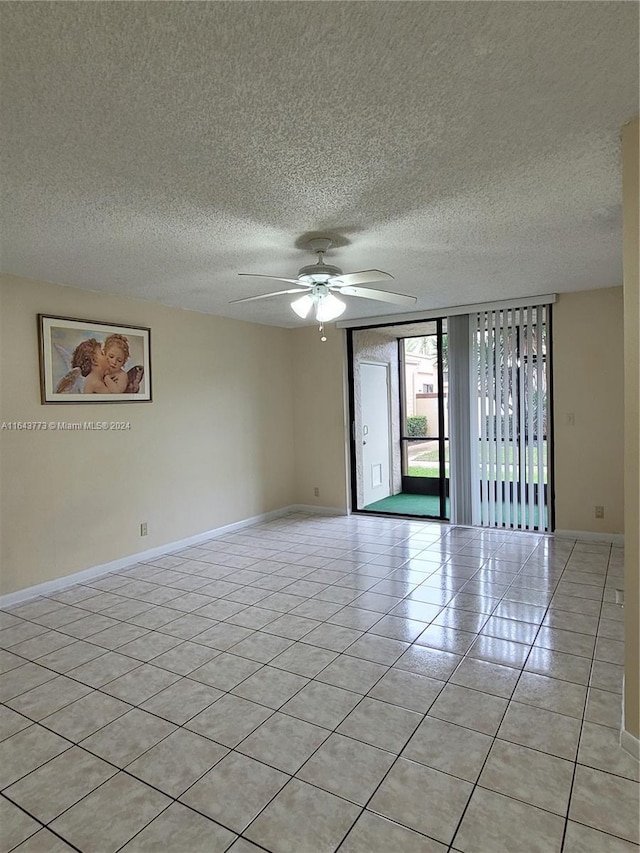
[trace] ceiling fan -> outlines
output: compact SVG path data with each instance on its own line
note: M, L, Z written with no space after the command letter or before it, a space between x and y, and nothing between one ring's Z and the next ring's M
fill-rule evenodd
M340 267L324 263L324 255L331 246L332 241L324 236L309 240L309 249L318 255L318 262L302 267L298 272L296 279L250 273L239 273L239 275L248 275L286 282L296 286L293 288L235 300L229 304L234 304L259 300L283 295L302 294L292 302L291 307L297 315L305 319L313 309L323 334L323 324L339 318L346 308L346 304L334 294L357 297L401 305L414 305L417 297L360 286L379 281L392 280L393 276L388 273L375 269L343 274Z

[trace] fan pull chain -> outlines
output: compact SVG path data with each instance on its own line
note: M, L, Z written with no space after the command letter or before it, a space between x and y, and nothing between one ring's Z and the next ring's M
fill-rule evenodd
M322 321L319 326L319 331L321 335L321 342L326 342L327 338L324 332L324 324Z

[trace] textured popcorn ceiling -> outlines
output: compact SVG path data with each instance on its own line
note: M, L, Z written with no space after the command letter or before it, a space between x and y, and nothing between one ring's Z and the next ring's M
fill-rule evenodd
M229 307L229 300L280 288L258 279L237 278L239 271L289 276L314 259L301 248L301 236L310 232L340 235L342 245L326 258L346 271L376 267L393 273L391 288L419 296L416 309L621 284L619 130L638 109L638 5L633 2L192 2L5 2L0 4L2 34L3 270L10 273L286 327L300 324L284 298ZM392 306L351 298L346 318L388 314Z

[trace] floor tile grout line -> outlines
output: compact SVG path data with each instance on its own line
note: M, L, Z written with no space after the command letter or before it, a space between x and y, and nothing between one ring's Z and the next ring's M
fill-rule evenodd
M175 725L174 731L170 732L158 741L130 761L128 765L121 767L110 760L91 751L80 743L70 742L70 747L47 760L33 770L6 786L0 794L13 804L19 807L45 827L49 828L50 824L69 811L109 782L117 777L119 774L124 773L130 778L158 792L171 801L169 805L175 802L179 802L179 798L198 781L229 754L234 750L210 739L212 742L228 751L212 765L212 767L202 773L200 777L183 792L178 797L174 797L166 792L147 781L140 778L130 771L128 767L178 731L183 727ZM104 780L73 803L64 809L47 823L43 823L41 819L37 818L29 812L22 806L8 796L6 792L11 785L26 778L32 773L36 772L62 755L67 753L75 747L80 749L87 754L105 763L114 768L116 772L111 776ZM208 819L226 829L229 828L203 813L184 803L179 803L182 805L201 814ZM72 843L65 838L58 836L68 843ZM132 840L128 839L125 844ZM156 819L154 817L149 823ZM161 811L165 811L168 806Z
M67 708L84 698L93 690L101 693L106 696L125 702L133 707L137 707L135 704L107 692L102 689L125 675L133 674L143 666L145 662L139 662L139 665L133 667L129 670L98 686L95 686L81 681L77 678L70 676L65 673L58 673L54 670L48 670L57 673L55 677L35 687L30 688L22 693L9 699L8 701L13 701L13 699L19 698L36 689L54 681L56 677L65 677L85 687L89 688L89 693L84 695L53 711L43 717L42 720L51 715ZM27 714L12 708L6 703L0 703L20 714L28 719L30 719L36 724L41 724L41 720L30 718ZM146 698L152 698L157 694L155 693ZM156 692L160 692L167 687L164 687ZM179 676L174 683L180 680ZM93 660L99 660L97 658Z
M69 738L59 734L53 730L43 726L48 731L69 742L69 747L61 752L51 757L27 773L5 786L0 793L1 793L9 799L6 792L15 784L25 779L30 775L40 770L44 767L52 762L57 758L74 748L78 748L95 758L106 763L115 768L117 772L125 771L125 767L120 767L112 761L92 751L82 744L83 741L101 731L109 725L124 716L130 711L126 711L121 715L103 726L78 742L69 740ZM171 724L175 726L174 731L170 732L129 762L129 765L173 734L179 727L175 724ZM108 781L108 779L98 785L96 788L100 787ZM78 803L88 795L88 794L79 799ZM128 710L138 710L135 707ZM41 725L37 721L34 725Z
M126 841L118 850L120 850L134 838L147 828L158 818L172 805L177 804L192 811L224 829L233 833L239 838L241 837L241 834L224 824L202 811L191 805L187 803L183 802L181 798L199 782L212 770L226 758L230 755L235 752L235 747L230 748L216 741L209 739L213 743L224 748L228 751L219 759L207 770L206 770L193 782L181 793L176 798L161 789L153 785L147 781L137 776L127 769L128 765L124 768L119 768L119 772L125 773L136 781L140 782L152 788L157 791L164 796L170 799L171 801L163 810L144 826L133 836ZM284 788L293 777L289 773L285 773L290 777L281 790ZM146 752L150 751L155 747L150 747ZM131 764L138 760L137 758L132 760ZM166 737L169 737L176 732L172 732L172 733ZM234 839L231 844L235 843L236 839ZM183 728L182 726L178 726L179 729ZM280 792L279 790L274 797ZM184 731L190 731L189 729ZM278 772L284 772L283 770ZM243 753L238 753L241 755ZM158 744L153 745L157 746Z
M185 725L201 713L208 709L218 701L226 695L230 695L234 696L236 694L232 694L230 690L221 690L221 688L217 688L205 682L199 682L194 679L189 679L198 684L202 684L205 686L211 687L221 692L221 696L218 697L214 700L208 705L204 708L198 711L191 717L186 720L183 724L179 724L167 719L166 717L162 717L161 715L148 710L142 707L144 704L154 698L165 690L174 685L178 683L182 680L189 676L180 676L171 684L161 688L153 694L149 696L142 700L142 702L138 703L127 700L122 699L119 697L102 690L102 687L104 687L123 676L118 676L110 682L107 682L99 687L92 687L89 685L83 685L89 687L90 691L82 696L65 705L61 708L57 709L39 720L35 720L25 714L21 714L25 719L29 719L33 725L38 725L42 727L56 735L65 739L66 740L70 740L65 736L59 734L56 730L52 729L45 725L45 722L48 716L51 716L59 711L65 710L88 696L93 695L91 691L100 693L100 694L112 699L115 699L129 705L129 708L117 717L111 720L88 735L79 742L71 741L72 745L77 746L81 746L82 741L86 740L87 738L91 737L101 731L112 723L120 719L131 711L134 710L138 710L155 717L163 722L167 722L179 728L184 728ZM125 676L136 671L141 667L137 667L125 673ZM90 753L100 758L103 757L96 754L98 753ZM220 743L210 738L207 738L213 742ZM41 769L38 767L29 772L35 772L36 769ZM257 670L255 674L260 671L265 667L261 667L261 669ZM40 767L49 762L48 761L41 765ZM262 705L262 707L269 707L271 706L266 706ZM82 682L78 682L76 683L85 684ZM239 682L237 686L243 682ZM16 713L22 713L17 711L16 711ZM196 735L200 733L195 732ZM219 745L224 746L223 743ZM260 702L255 704L261 704ZM14 737L12 735L8 737ZM91 750L85 750L89 752ZM25 778L24 776L19 778ZM13 781L19 781L18 779ZM248 678L252 676L247 676ZM107 760L103 758L102 760ZM20 732L15 733L19 734ZM243 681L247 679L245 678ZM85 747L81 747L85 749ZM14 784L13 782L10 784ZM164 740L165 738L161 739Z
M56 710L47 715L41 719L35 720L27 715L17 711L14 713L18 713L26 719L30 721L31 725L35 725L39 726L70 743L71 747L77 746L92 755L108 763L112 763L103 757L82 746L82 742L102 731L110 725L125 716L133 710L138 710L150 715L157 719L175 726L174 732L171 732L151 747L150 747L134 759L132 761L136 760L155 746L164 740L172 734L179 728L184 728L184 724L178 724L160 715L143 708L142 705L162 692L182 680L183 680L184 676L178 678L173 684L162 688L155 693L143 700L141 704L137 704L105 692L100 687L96 688L89 685L84 685L90 688L89 692ZM72 741L66 735L62 735L57 731L51 728L45 724L46 719L59 711L65 710L83 699L94 694L95 693L99 693L104 696L124 703L129 706L128 708L116 717L105 723L97 729L84 737L79 741ZM49 759L23 776L10 783L1 790L6 791L10 786L23 779L27 776L49 763L52 760L59 756L54 756L50 759ZM229 694L229 691L221 691L221 696L214 700L204 708L197 712L184 723L190 722L195 716L196 716L209 708L225 695ZM135 668L124 674L129 674L129 672L135 672L137 668ZM0 703L11 710L15 710L4 704L5 703ZM25 730L20 730L14 734L19 734ZM4 740L8 740L15 735L11 735ZM219 745L224 746L218 742L208 738ZM102 685L102 687L107 686L109 682ZM194 683L205 684L202 682L196 682ZM117 676L115 680L122 676ZM82 682L76 682L82 684ZM194 734L198 734L196 731ZM114 764L113 766L118 766ZM122 770L123 768L118 768Z
M8 849L6 853L10 853L14 850L21 844L30 839L38 832L45 828L44 824L38 820L29 812L21 806L11 800L11 799L0 792L0 797L12 805L19 809L22 813L27 815L31 819L35 821L40 825L29 835L25 838L21 839L18 843Z
M325 730L329 732L329 733L325 739L313 752L305 761L302 766L317 752L326 741L333 733L337 733L337 726L333 729L329 729L316 723L311 723L307 720L303 720L285 712L281 710L286 704L297 696L310 684L316 681L317 675L320 675L327 667L331 665L332 661L316 674L313 678L309 678L306 684L304 685L287 699L276 709L272 709L271 706L267 706L263 705L255 700L245 700L247 701L256 702L254 703L262 706L260 707L265 707L272 711L272 714L265 720L260 723L251 731L246 735L233 747L231 747L231 751L236 751L238 746L239 746L246 740L250 737L263 725L271 719L277 713L281 713L292 718L292 719L299 720L309 723L310 725L314 725ZM362 700L367 697L368 694L364 694L349 713L350 714L354 709L360 705ZM272 767L280 772L286 772L277 767L270 765L264 761L260 762L266 765ZM378 682L380 680L387 674L384 672L371 688L372 689ZM237 696L234 694L230 691L227 691L224 695ZM326 682L316 682L319 684L326 684ZM293 778L296 774L288 774ZM215 700L213 705L220 700ZM342 721L337 725L341 725ZM262 671L262 669L257 671L258 672ZM327 685L330 686L336 686L334 685ZM245 753L239 753L243 755ZM253 760L259 760L258 758ZM345 688L339 688L342 689L347 689ZM356 691L350 691L353 692L358 692ZM243 697L237 697L240 698L245 698ZM305 675L301 677L306 677ZM250 755L246 757L251 757ZM265 664L266 667L268 664ZM358 740L353 738L351 739ZM390 667L386 670L390 669ZM220 699L223 697L219 697Z
M399 753L397 753L395 759L392 763L362 807L360 812L341 840L336 850L340 848L357 822L363 814L367 811L367 807L387 778L400 759L402 754L413 737L419 727L428 715L429 711L433 706L444 689L449 682L447 681L443 683L443 687L424 713L421 720L408 737ZM400 823L397 824L411 831L417 832L421 835L426 835L412 827L407 827ZM424 837L433 838L433 836L426 836ZM440 839L432 839L437 841Z
M160 743L175 733L175 731L170 733L131 761L127 766L121 767L77 744L76 745L92 757L96 757L113 767L117 771L112 776L105 780L57 815L50 823L57 819L69 811L109 782L114 779L120 774L124 774L131 779L150 788L170 800L169 804L157 815L144 825L140 831L144 829L172 805L172 804L177 803L198 813L220 826L227 829L224 825L185 803L179 802L179 797L183 796L184 792L177 798L131 772L128 767L149 752ZM229 751L215 762L209 770L204 771L196 781L198 781L226 757L230 752L227 747L223 747ZM126 844L132 839L130 838L123 843Z
M176 801L172 799L163 809L129 838L124 841L120 846L115 849L114 853L118 853L132 841L149 827L157 819L167 812ZM137 779L137 776L132 778ZM235 840L230 843L235 843Z
M1 796L37 823L39 824L39 827L25 839L23 839L14 846L8 852L14 851L22 844L31 839L39 832L43 830L50 832L55 836L68 845L78 853L83 853L83 851L71 842L61 836L54 830L49 829L49 827L22 806L5 795L0 793Z
M97 687L90 685L86 684L86 682L82 682L72 678L71 680L73 680L80 684L87 687L91 690L99 692L104 695L113 698L118 699L125 702L131 706L130 710L134 708L138 708L139 710L143 710L147 713L154 713L152 712L146 711L148 710L142 708L141 705L147 702L172 685L169 685L166 687L161 688L155 693L150 696L146 697L140 704L136 704L135 702L131 702L127 700L122 699L119 697L109 693L103 690L102 688L107 687L107 686L125 675L127 675L136 671L141 668L141 666L145 663L152 663L153 659L150 660L152 661L146 662L142 662L144 661L139 662L139 666L135 667L127 672L123 674L117 676L113 679L111 681L105 682ZM269 665L269 661L268 663L262 663L261 667L254 673L241 680L238 684L234 685L234 687L228 690L222 690L223 695L227 694L234 695L231 691L237 687L251 676L256 674L264 669L264 667ZM75 701L69 703L61 708L57 709L46 716L50 716L54 713L55 713L59 710L64 710L64 709L69 707L84 697L78 697L78 699L74 700ZM207 686L213 687L213 689L221 690L219 689L222 689L214 686L216 685L211 685L206 682L201 682L196 679L189 679L196 683L203 684ZM22 714L26 719L30 719L33 723L38 724L42 724L42 721L47 718L45 717L39 720L34 720L26 715ZM179 676L173 684L177 683L184 678L188 678L190 674L185 675L181 675L176 673L173 673ZM228 651L224 651L216 650L217 654L210 660L215 660L215 658L222 654L226 654L230 653ZM19 694L15 697L11 697L14 698L19 698L19 696L23 695L33 689L37 689L37 687L35 688L30 688L26 691L24 691L24 693ZM50 670L50 671L56 672L56 676L60 676L61 675L65 676L66 674L64 673L58 673L54 670ZM195 714L192 716L197 716L197 714L203 712L201 711L200 711ZM159 716L161 715L155 715L153 716L157 716L161 719L166 719ZM290 672L287 670L279 670L281 671ZM321 673L320 672L323 670L319 670L321 671L315 674L317 675ZM187 722L194 718L193 717L186 721ZM298 641L293 641L293 645L296 642L300 642ZM219 700L214 700L213 704ZM305 685L299 689L302 690ZM50 679L51 682L55 679ZM201 667L199 667L194 668L197 669ZM86 695L84 696L89 695L91 694L85 694ZM211 705L210 705L206 707L211 707ZM300 676L303 677L308 677L306 676ZM263 706L266 707L271 707L269 706ZM219 698L217 699L221 698L223 697L217 697ZM127 712L129 711L125 712L123 713L129 713ZM15 712L18 713L22 713L20 712ZM327 667L323 667L323 669L325 668ZM37 686L41 686L43 685L39 685ZM13 710L15 709L11 709L9 710ZM205 710L207 709L203 709L201 710ZM295 694L294 695L297 695L297 693ZM104 725L108 725L108 722L107 724ZM133 657L132 660L134 660ZM329 664L326 665L329 666ZM289 698L293 698L293 696L292 697ZM47 728L46 725L45 728ZM338 655L340 654L339 652ZM288 701L290 700L285 700ZM257 703L260 704L262 703ZM6 706L9 707L11 706ZM121 715L122 716L125 714Z

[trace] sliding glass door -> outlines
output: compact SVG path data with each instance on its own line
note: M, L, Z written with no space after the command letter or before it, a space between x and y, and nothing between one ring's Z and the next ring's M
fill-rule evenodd
M353 506L358 510L435 518L460 524L544 531L554 529L551 448L550 305L505 305L486 310L349 332L352 481ZM375 417L368 413L365 374L369 364L388 377L384 397L389 407ZM371 464L369 458L374 448L374 427L388 440ZM388 459L388 471L379 459Z

